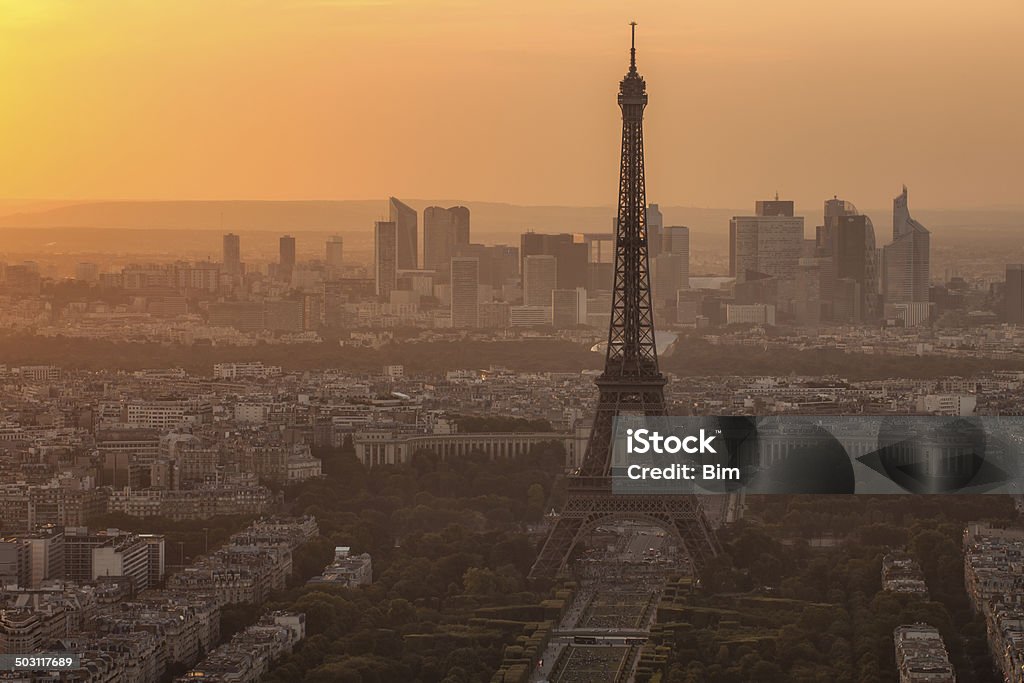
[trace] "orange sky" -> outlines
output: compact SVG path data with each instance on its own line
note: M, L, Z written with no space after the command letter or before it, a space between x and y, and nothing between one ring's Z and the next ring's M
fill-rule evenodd
M1024 45L1022 0L835 0L633 0L486 0L0 0L0 198L142 199L455 197L521 203L612 204L615 195L619 130L614 91L626 67L629 19L638 20L638 61L650 93L647 121L648 198L665 204L744 207L775 192L814 208L834 192L864 207L886 206L904 182L911 186L913 207L1024 205Z

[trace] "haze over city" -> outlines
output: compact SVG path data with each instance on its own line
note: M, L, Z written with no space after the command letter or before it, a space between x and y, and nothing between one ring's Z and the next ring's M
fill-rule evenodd
M1024 49L1017 35L1024 7L1014 0L967 3L902 2L636 2L627 7L603 0L581 6L532 0L517 3L419 2L408 0L293 0L268 4L229 0L207 3L4 1L0 3L0 71L6 74L0 125L9 133L0 147L0 195L7 199L368 199L391 195L558 205L607 205L614 195L618 113L611 100L621 64L621 43L631 18L641 25L640 65L649 81L658 83L647 113L649 197L669 206L742 207L777 190L801 206L817 206L835 193L868 207L884 207L903 182L911 186L918 209L1021 206L1024 90L1016 86Z
M0 72L5 81L0 152L0 680L27 683L818 683L1024 683L1024 231L1020 0L968 4L727 0L560 3L451 0L0 0Z

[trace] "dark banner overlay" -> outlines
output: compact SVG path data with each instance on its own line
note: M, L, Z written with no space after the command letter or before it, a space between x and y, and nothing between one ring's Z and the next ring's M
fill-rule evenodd
M750 494L1024 494L1024 417L865 416L693 417L661 417L621 416L615 419L613 451L613 494L719 494L743 491Z

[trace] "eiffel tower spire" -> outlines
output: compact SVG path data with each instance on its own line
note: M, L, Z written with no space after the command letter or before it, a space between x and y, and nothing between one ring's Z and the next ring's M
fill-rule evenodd
M698 499L692 496L612 494L613 418L622 413L666 416L664 393L665 378L659 371L650 290L644 161L643 114L648 101L645 84L636 67L635 28L633 21L629 70L620 83L618 102L622 116L622 135L615 256L615 275L604 373L595 381L599 391L599 401L580 472L569 478L567 503L545 543L531 571L532 578L552 578L566 569L568 559L577 542L598 524L621 517L640 518L665 529L682 546L697 569L718 552L718 544Z

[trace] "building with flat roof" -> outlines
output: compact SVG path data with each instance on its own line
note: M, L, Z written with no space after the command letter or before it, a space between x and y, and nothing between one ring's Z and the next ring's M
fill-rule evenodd
M900 683L956 683L956 677L944 641L936 628L927 624L899 625L894 632L895 654Z

